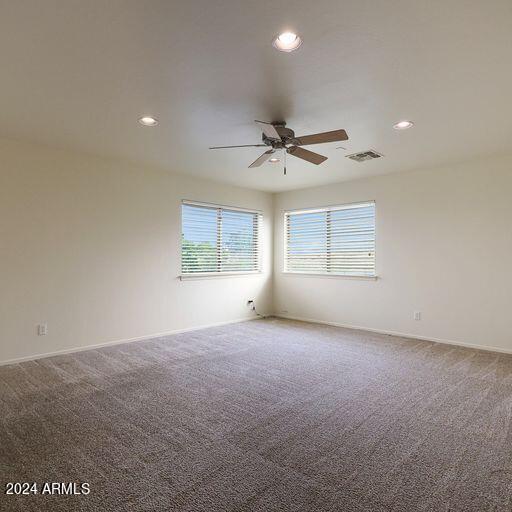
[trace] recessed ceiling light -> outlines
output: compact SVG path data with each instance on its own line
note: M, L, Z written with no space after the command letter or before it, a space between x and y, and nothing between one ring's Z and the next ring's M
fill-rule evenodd
M280 161L279 158L273 157L269 159L269 162L274 163L278 163Z
M302 43L302 39L296 34L292 32L284 32L275 37L272 44L277 50L285 52L291 52L295 50L300 47Z
M143 125L144 126L155 126L158 124L158 120L156 118L149 116L144 116L138 119L139 123Z
M393 128L397 130L403 130L408 129L414 126L414 123L410 121L406 120L404 120L394 124Z

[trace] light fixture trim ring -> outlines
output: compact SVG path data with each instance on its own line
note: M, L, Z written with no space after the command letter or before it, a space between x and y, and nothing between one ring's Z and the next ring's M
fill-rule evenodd
M396 130L405 130L413 127L414 125L415 124L411 121L407 120L401 120L393 125L393 128Z
M274 36L272 43L273 47L279 51L289 53L298 49L302 45L303 41L301 37L297 34L291 31L287 31ZM293 40L289 36L294 36Z
M152 116L144 115L139 118L138 121L141 125L151 127L158 125L158 119Z

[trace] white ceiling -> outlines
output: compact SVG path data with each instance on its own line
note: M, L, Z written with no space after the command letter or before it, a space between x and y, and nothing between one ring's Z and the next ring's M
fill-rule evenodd
M482 155L512 151L512 2L508 0L273 0L44 0L2 0L0 22L1 96L0 135L159 165L173 172L186 173L264 190L278 191L450 162ZM288 156L288 176L283 176L281 166L268 164L256 169L246 168L261 152L261 148L208 151L210 145L248 144L260 142L260 133L252 119L283 120L299 135L344 128L350 137L343 151L337 143L309 147L330 157L319 167ZM297 53L285 54L272 49L272 36L286 28L297 30L305 41ZM386 158L361 164L345 159L347 153L371 148L383 153ZM142 128L136 121L141 114L153 114L161 121L157 128ZM414 129L398 133L390 126L404 117L417 123Z

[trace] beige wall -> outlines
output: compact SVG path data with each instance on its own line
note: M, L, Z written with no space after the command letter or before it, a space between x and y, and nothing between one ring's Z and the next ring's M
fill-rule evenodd
M222 185L116 161L5 140L0 142L0 362L103 343L246 318L254 316L246 306L247 299L255 298L259 311L272 311L272 196L265 193ZM180 270L180 203L183 198L263 210L263 273L259 275L180 281L178 277ZM48 322L48 336L36 336L36 324Z
M275 197L275 220L274 307L277 314L455 342L512 351L512 329L510 324L512 297L512 158L493 158L448 167L382 176L310 189L280 193ZM376 204L377 244L376 252L378 280L370 280L328 277L311 277L283 274L283 210L348 203L375 199ZM413 311L422 311L422 321L413 320Z
M5 140L0 145L0 362L253 317L245 303L255 297L259 311L269 313L512 351L512 332L509 319L512 302L512 272L509 265L512 252L512 158L494 158L445 167L364 179L274 195L223 185L122 162ZM375 199L377 211L377 280L283 275L283 210L346 203ZM263 271L261 275L179 281L180 202L183 198L263 210ZM36 325L47 321L48 336L37 336ZM413 311L422 311L422 321L413 320Z

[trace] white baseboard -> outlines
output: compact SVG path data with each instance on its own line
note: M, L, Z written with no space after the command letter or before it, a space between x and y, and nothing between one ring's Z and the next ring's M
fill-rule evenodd
M0 366L8 365L60 355L84 351L121 344L147 340L154 338L209 328L260 319L262 317L252 317L250 318L243 318L227 321L173 330L131 338L115 340L100 343L81 347L76 347L11 359L0 361ZM286 319L333 326L376 333L426 341L437 343L460 346L475 349L508 354L512 353L512 349L481 345L451 340L421 336L413 334L366 327L294 316L281 314L274 314L269 316Z
M510 354L512 353L512 349L506 349L499 347L481 345L457 341L438 338L428 337L413 334L359 326L334 322L325 321L281 314L275 314L272 316L279 318L326 325L364 331L372 332L380 334L390 335L399 337L433 342L442 344L453 345L487 351Z
M210 324L179 329L130 338L109 341L81 347L76 347L38 354L0 361L0 366L8 365L60 355L91 350L99 348L121 344L147 340L164 336L188 332L237 323L259 319L260 317L255 317L243 318Z

